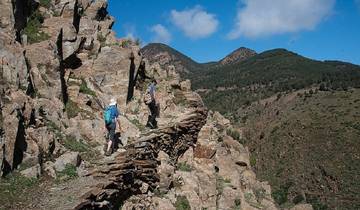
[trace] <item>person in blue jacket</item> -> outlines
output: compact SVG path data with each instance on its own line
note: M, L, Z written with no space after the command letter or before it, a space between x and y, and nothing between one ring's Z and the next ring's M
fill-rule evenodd
M119 117L120 113L117 107L117 103L115 99L113 97L110 101L109 106L105 109L109 110L110 114L110 122L105 122L105 128L106 128L108 132L107 137L108 140L107 147L105 154L107 156L111 155L114 144L112 144L116 141L115 137L116 125L117 122L120 132L122 131Z

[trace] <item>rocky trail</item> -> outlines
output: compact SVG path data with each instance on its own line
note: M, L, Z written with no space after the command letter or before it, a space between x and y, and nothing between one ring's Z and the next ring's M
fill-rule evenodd
M251 167L248 149L241 144L242 135L230 122L218 113L207 110L198 94L191 91L190 80L181 81L177 71L173 66L163 67L159 64L167 61L150 63L141 55L139 43L133 40L124 38L118 39L112 29L115 20L108 14L106 0L17 1L4 0L0 2L0 56L1 60L0 77L0 166L0 209L190 209L278 209L271 196L271 188L267 183L258 181ZM121 135L122 146L108 158L103 155L104 133L103 110L111 98L116 98L121 114L120 120L124 131ZM145 130L149 110L142 100L148 81L134 82L134 78L143 61L148 76L158 81L157 94L160 106L159 129ZM312 208L303 204L298 210Z

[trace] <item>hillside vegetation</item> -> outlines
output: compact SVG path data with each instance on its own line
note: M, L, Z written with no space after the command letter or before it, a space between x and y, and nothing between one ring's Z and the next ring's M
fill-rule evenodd
M195 75L192 80L194 89L207 90L200 92L206 104L212 109L218 110L224 114L233 115L241 105L248 105L252 102L284 92L289 92L298 90L312 86L321 87L322 90L346 90L351 87L360 87L360 67L351 64L340 62L321 62L305 58L294 53L281 49L277 49L262 53L242 62L232 65L220 66ZM220 101L224 103L217 103Z
M275 101L269 103L265 106L260 104L250 106L238 112L242 119L246 119L243 124L244 134L244 142L249 146L258 176L262 179L269 181L273 188L273 196L278 204L298 203L304 200L313 204L315 209L333 209L342 207L337 209L360 209L360 164L360 89L350 91L318 92L311 94L288 94Z

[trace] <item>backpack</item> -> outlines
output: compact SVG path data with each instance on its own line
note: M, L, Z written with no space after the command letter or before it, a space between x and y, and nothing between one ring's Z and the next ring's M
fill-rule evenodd
M104 112L104 120L106 125L107 125L111 124L113 120L112 119L112 109L110 106L106 108Z
M150 93L150 92L149 88L144 95L144 96L143 100L146 105L149 105L152 101L152 97Z

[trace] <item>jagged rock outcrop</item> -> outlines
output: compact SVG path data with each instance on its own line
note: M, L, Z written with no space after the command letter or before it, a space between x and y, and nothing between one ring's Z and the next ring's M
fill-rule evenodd
M28 159L29 153L31 157L39 157L37 161L41 161L43 155L52 156L54 151L60 151L53 148L56 143L59 147L59 139L52 138L60 132L65 131L70 124L67 114L64 110L68 101L79 99L75 95L69 99L68 93L70 69L75 69L83 65L92 68L93 61L86 56L81 57L80 51L84 52L93 53L93 47L86 49L84 48L86 41L98 46L96 55L100 49L100 41L96 38L98 34L114 35L110 34L113 18L98 11L106 9L106 1L61 1L49 2L45 5L30 1L7 1L1 2L1 31L0 42L1 46L0 53L1 63L0 74L1 80L0 89L2 93L2 116L10 116L3 119L1 125L3 131L1 145L2 150L0 158L2 163L2 169L7 168L5 174L14 169L19 164ZM48 35L49 39L33 43L22 42L17 38L20 32L23 36L31 35L24 32L33 17L40 17L44 20L39 30ZM83 14L90 15L83 19L91 26L79 28L80 19ZM94 18L101 14L101 18ZM48 130L49 124L53 126ZM35 160L29 162L36 164ZM111 41L117 41L113 37ZM79 57L83 58L83 62Z
M163 154L159 158L161 164L158 167L159 179L159 186L155 193L150 195L146 192L136 196L132 196L123 206L124 209L140 209L144 207L148 209L175 209L179 205L180 200L188 202L189 208L194 209L256 209L260 208L271 209L277 209L274 204L270 195L271 191L268 184L257 181L249 163L249 152L239 143L226 134L227 130L231 128L228 120L224 125L224 118L217 113L210 113L207 118L206 123L200 131L195 144L191 147L174 162L172 160L171 155Z
M116 204L124 202L131 195L140 193L144 194L150 191L154 191L157 187L157 183L159 180L159 174L157 174L157 169L158 163L156 158L161 150L169 155L172 163L176 163L178 157L186 151L196 141L199 130L205 122L206 114L205 109L198 109L186 114L180 121L171 126L159 130L141 138L134 143L127 146L126 151L117 155L113 160L105 162L102 166L89 174L89 175L103 178L100 183L83 196L84 200L74 209L88 209L92 208L101 209L111 209L115 208Z

